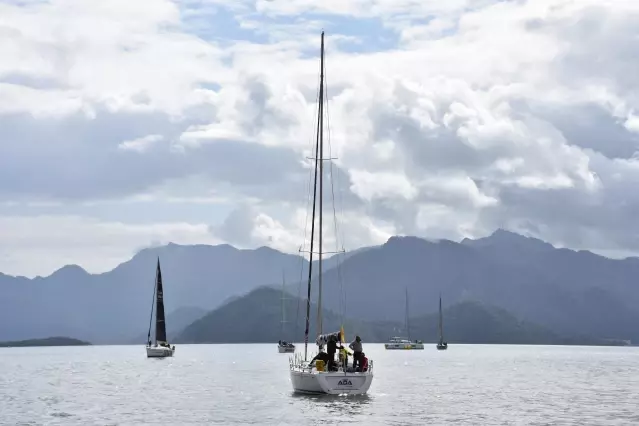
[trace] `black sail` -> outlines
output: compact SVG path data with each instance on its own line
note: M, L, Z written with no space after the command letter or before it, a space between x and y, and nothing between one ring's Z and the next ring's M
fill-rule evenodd
M157 263L156 280L156 325L155 330L156 332L155 337L157 343L167 342L166 332L165 317L163 298L163 290L161 272L159 258Z

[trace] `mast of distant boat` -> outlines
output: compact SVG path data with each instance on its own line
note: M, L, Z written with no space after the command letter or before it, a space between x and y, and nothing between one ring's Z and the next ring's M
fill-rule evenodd
M409 313L409 309L408 292L407 287L405 291L406 293L406 299L405 314L406 316L405 321L406 325L407 337L409 341L411 340L410 333Z
M284 325L286 322L286 317L285 313L286 309L285 304L285 279L284 270L282 273L282 286L281 307L281 311L282 315L281 324L281 328L280 337L284 339Z
M441 295L440 293L439 302L439 339L440 345L443 344L443 336L442 317L442 310L441 299Z
M321 334L322 326L322 318L321 314L322 304L322 214L322 205L323 157L323 109L324 87L324 33L322 30L321 37L320 86L319 97L318 130L315 151L315 160L313 194L313 202L311 222L310 248L309 259L309 269L307 285L307 299L305 329L304 343L305 347L304 352L304 360L307 361L308 357L308 340L310 320L311 290L314 247L315 222L317 198L318 168L320 173L319 181L320 185L319 210L319 249L318 253L319 259L318 266L319 270L318 279L318 309L316 334Z

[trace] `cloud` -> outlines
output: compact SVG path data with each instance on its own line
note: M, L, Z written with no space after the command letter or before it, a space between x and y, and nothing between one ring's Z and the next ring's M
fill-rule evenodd
M288 216L292 223L287 227L269 215L259 211L259 209L247 203L245 203L232 210L220 225L211 226L210 230L212 234L240 248L248 248L262 246L269 246L283 251L294 252L302 245L301 231L303 227L301 220L303 212L299 209Z
M631 2L547 0L533 2L376 0L370 1L245 0L233 3L211 0L173 2L168 0L114 1L104 4L58 0L50 2L0 2L0 203L11 204L11 215L71 216L134 227L139 218L139 200L146 200L145 219L149 224L192 223L212 231L204 237L250 247L263 244L294 251L301 244L309 182L317 109L319 29L326 29L328 101L325 137L327 156L337 157L326 173L327 214L332 214L332 182L346 248L378 242L395 233L454 239L484 235L499 227L525 232L565 246L619 253L639 253L639 246L631 236L639 200L633 189L639 177L637 119L639 108L636 42L639 6ZM28 249L19 262L29 272ZM33 235L30 243L36 253L40 236ZM98 247L104 234L90 234ZM59 241L63 247L80 246L72 241Z
M142 153L152 147L151 146L160 141L164 139L162 135L153 134L155 135L149 135L139 138L122 142L118 145L118 149L126 151L128 150Z
M219 235L224 240L241 247L253 244L252 237L255 217L257 213L252 209L250 205L243 205L231 211L222 224L211 228L212 233Z
M64 264L80 264L91 273L104 272L129 259L142 247L172 242L186 244L206 243L215 244L221 242L209 234L207 224L175 223L129 224L96 220L88 217L54 215L56 216L33 216L29 217L5 216L0 217L0 232L3 237L3 243L0 249L0 270L8 274L33 276L38 275L47 276Z
M400 174L386 173L374 173L353 169L351 172L351 178L353 182L351 189L356 195L368 202L374 198L393 198L398 197L410 200L414 198L417 194L417 190L405 176Z

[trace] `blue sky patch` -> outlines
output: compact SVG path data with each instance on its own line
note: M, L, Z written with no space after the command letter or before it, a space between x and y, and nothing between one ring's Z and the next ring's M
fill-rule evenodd
M237 7L205 4L199 2L181 3L182 20L186 31L208 41L216 42L224 46L240 41L259 44L265 44L315 33L319 34L323 28L329 36L346 36L336 42L341 51L352 53L366 53L397 49L399 38L397 32L384 25L380 18L357 18L350 16L316 13L308 13L295 16L272 16L261 14L249 9L238 11ZM302 51L303 55L317 56L317 51Z

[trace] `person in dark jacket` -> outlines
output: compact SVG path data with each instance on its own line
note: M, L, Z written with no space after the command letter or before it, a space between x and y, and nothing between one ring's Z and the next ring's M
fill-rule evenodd
M353 352L353 369L357 369L358 365L361 365L361 361L362 353L363 350L360 336L357 335L354 341L350 343L349 347Z
M315 357L311 360L309 365L312 366L314 365L316 360L320 360L324 361L326 367L328 367L330 360L330 359L329 355L325 352L323 347L320 347L319 352Z
M337 342L335 337L334 336L330 336L327 343L327 352L329 359L328 367L329 371L333 371L336 369L335 364L335 357L337 350Z

